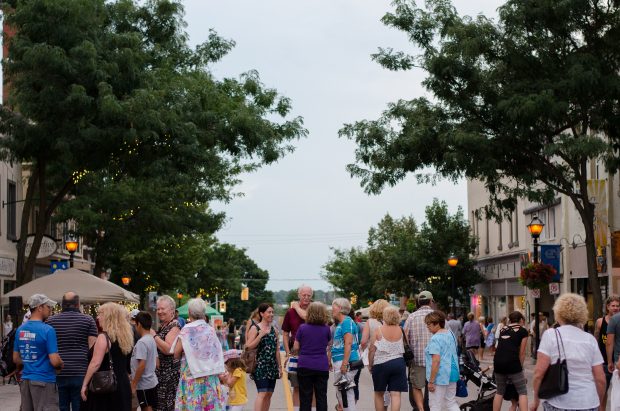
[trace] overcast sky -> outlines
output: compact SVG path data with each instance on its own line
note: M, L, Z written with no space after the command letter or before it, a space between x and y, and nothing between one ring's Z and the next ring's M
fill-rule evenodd
M237 44L230 54L213 67L216 77L233 77L252 69L258 70L263 83L292 99L294 115L301 115L309 132L308 138L295 142L296 150L277 163L243 177L243 183L234 190L246 195L227 204L216 204L214 208L227 212L227 224L217 235L220 240L246 248L249 256L270 273L269 290L293 289L302 283L327 291L330 285L321 279L322 267L332 255L329 247L344 248L364 246L368 229L388 213L394 217L411 215L419 222L424 221L424 209L436 198L446 201L452 213L460 206L466 209L466 186L464 182L456 185L446 182L434 186L418 184L411 178L377 196L365 195L357 179L351 179L344 167L354 160L355 145L350 141L338 138L338 131L344 124L358 120L377 118L388 102L416 97L426 94L420 83L425 77L422 71L390 72L371 60L370 56L379 46L412 51L404 33L390 29L380 22L380 17L392 9L389 0L315 0L297 1L185 0L187 28L192 44L206 41L210 27ZM459 0L454 2L459 11L470 15L483 14L494 17L501 0Z

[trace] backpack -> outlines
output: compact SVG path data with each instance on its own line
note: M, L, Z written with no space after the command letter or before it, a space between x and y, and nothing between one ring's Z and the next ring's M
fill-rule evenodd
M16 330L14 328L2 341L0 348L0 375L4 377L10 374L15 371L16 367L12 357L14 341L15 341Z
M244 362L245 366L245 370L248 374L252 374L255 372L257 365L257 350L258 346L250 349L245 347L243 352L241 354L240 359ZM252 320L252 326L254 326L260 331L258 325Z

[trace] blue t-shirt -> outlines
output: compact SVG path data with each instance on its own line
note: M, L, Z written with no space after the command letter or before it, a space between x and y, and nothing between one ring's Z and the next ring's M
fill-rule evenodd
M37 320L30 320L17 329L14 345L14 351L19 352L24 366L22 377L25 380L37 381L41 382L52 383L56 383L56 373L49 359L49 354L58 353L57 340L56 333L53 327Z
M458 359L457 354L456 341L454 335L449 331L444 333L435 333L431 338L425 350L426 372L426 380L430 381L432 362L432 355L436 354L440 354L440 363L438 372L434 381L435 385L448 385L449 383L458 381L459 377Z
M331 350L332 356L332 361L335 362L342 361L344 357L344 337L346 333L352 334L353 338L349 362L359 360L359 350L358 346L359 340L357 336L359 332L359 328L350 317L346 316L342 322L336 327L334 334L333 342Z

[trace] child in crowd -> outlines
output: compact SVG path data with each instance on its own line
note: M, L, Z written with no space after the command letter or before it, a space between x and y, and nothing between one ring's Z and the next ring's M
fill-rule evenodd
M247 405L247 392L246 379L245 364L240 358L241 350L232 349L224 352L225 367L227 372L221 376L220 381L230 388L228 399L227 410L232 411L241 411L246 403Z

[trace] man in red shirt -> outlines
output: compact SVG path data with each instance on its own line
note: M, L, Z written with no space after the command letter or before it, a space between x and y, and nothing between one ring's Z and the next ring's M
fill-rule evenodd
M298 288L298 293L299 301L293 301L290 308L285 315L281 328L283 332L283 344L287 358L291 355L291 351L294 343L296 334L301 324L305 323L306 313L307 306L312 302L313 291L311 287L303 285ZM293 388L293 405L294 411L299 411L299 387L296 379L291 379L291 385Z

